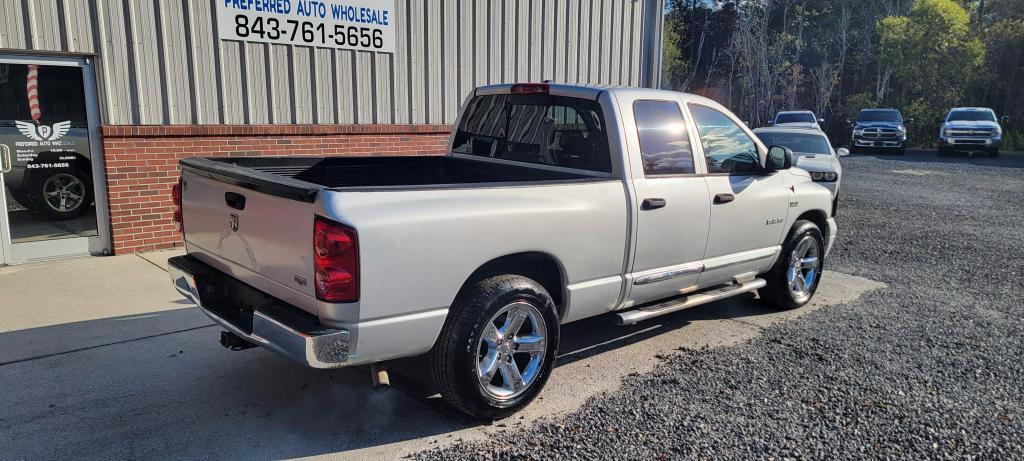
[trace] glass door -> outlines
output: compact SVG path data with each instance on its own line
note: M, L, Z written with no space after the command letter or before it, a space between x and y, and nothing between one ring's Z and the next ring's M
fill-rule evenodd
M77 58L26 58L0 55L0 189L0 241L3 247L1 264L12 264L61 257L105 252L109 239L106 227L106 205L101 162L97 142L94 86L88 61Z

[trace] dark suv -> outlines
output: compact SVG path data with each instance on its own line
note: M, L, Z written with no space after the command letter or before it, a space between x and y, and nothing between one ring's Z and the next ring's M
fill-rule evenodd
M905 123L912 123L911 119L904 120L899 110L887 108L861 109L856 121L848 120L853 126L851 146L853 152L860 153L871 151L882 151L901 155L905 153L905 146L907 139L907 134Z

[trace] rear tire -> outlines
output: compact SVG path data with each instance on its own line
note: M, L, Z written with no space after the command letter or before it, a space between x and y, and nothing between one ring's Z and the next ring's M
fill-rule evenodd
M477 419L490 420L505 418L529 404L542 389L550 375L557 352L559 337L559 320L553 301L545 289L536 281L517 275L500 275L479 281L464 290L454 302L437 342L431 352L433 378L443 398L455 408Z
M990 158L994 158L999 156L999 149L992 149L987 152L987 153Z
M794 225L782 248L782 252L773 266L764 276L767 284L760 292L762 299L782 309L793 309L803 306L813 298L819 283L824 262L824 240L820 229L811 221L799 220Z

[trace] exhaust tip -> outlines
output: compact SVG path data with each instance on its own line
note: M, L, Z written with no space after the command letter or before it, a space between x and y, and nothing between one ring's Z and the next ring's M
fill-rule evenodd
M387 392L390 388L390 381L388 371L378 364L371 364L371 378L373 385L374 391L380 393Z

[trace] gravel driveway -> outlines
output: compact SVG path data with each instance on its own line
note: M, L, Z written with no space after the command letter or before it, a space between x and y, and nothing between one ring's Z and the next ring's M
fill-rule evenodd
M541 422L525 430L500 434L490 441L465 443L417 455L424 459L519 459L836 458L943 458L1024 459L1024 267L1024 154L1006 154L996 159L959 157L938 159L933 152L910 152L904 157L851 156L844 159L844 179L838 218L841 233L828 264L830 269L886 282L891 287L872 293L854 303L831 307L770 329L751 343L738 347L680 351L652 373L628 378L618 391L592 400L577 412L557 421Z

